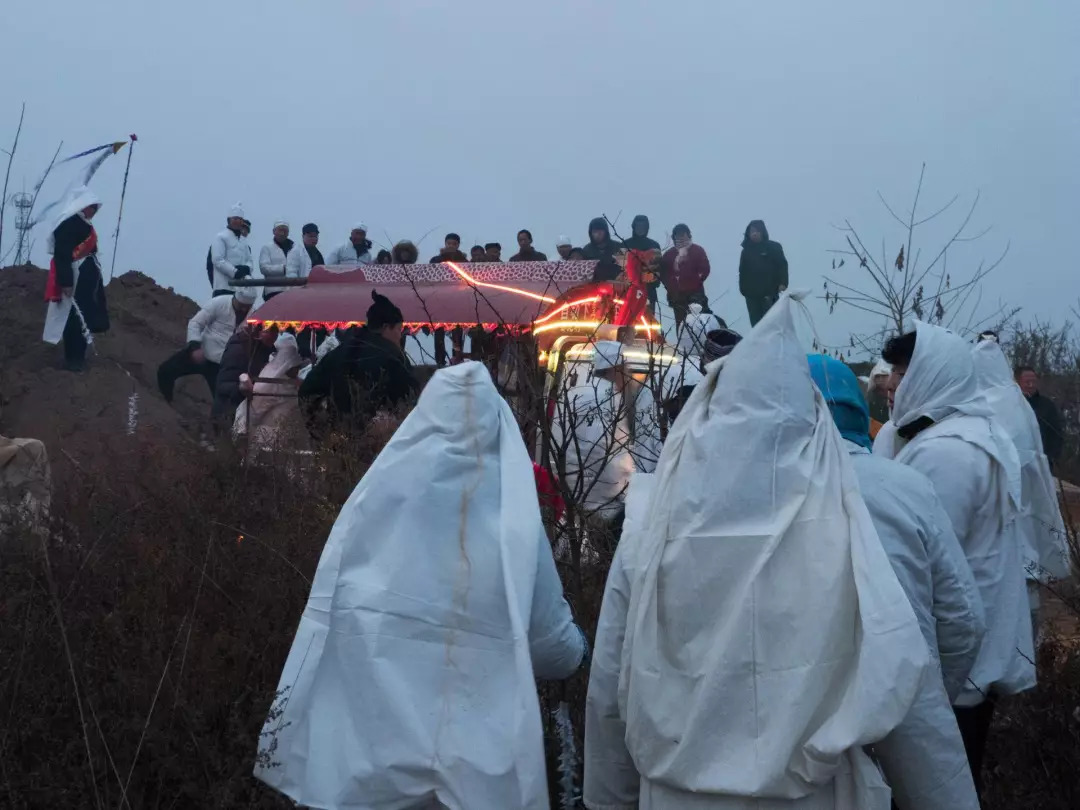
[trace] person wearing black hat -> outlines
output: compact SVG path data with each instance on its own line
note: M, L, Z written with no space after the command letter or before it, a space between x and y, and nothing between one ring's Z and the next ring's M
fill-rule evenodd
M373 302L367 312L365 325L355 330L310 371L299 391L301 408L311 435L318 441L329 431L339 430L353 432L363 428L379 411L391 410L415 397L421 388L411 369L411 365L401 345L404 319L401 311L388 298L372 291Z
M612 260L619 246L612 238L607 220L603 217L596 217L589 223L589 241L582 249L587 260Z
M302 229L302 249L291 250L288 254L286 264L286 276L293 278L307 278L313 267L325 265L325 261L317 246L319 241L319 229L315 223L306 223Z

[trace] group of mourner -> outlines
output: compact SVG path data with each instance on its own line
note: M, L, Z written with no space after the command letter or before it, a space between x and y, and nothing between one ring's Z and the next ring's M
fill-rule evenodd
M354 407L334 367L369 373L381 395L363 405L369 417L419 393L418 400L344 505L327 540L260 744L256 775L304 806L327 808L548 809L550 797L537 679L565 679L588 666L582 802L595 810L651 809L976 810L987 738L998 704L1035 686L1039 583L1068 573L1063 527L1031 378L1021 390L993 333L972 343L929 323L888 340L878 370L887 404L874 439L866 393L848 365L802 350L784 262L765 294L746 296L754 324L745 338L719 327L704 336L701 379L683 394L653 464L633 471L620 497L622 521L591 646L566 602L542 515L537 474L516 418L482 363L463 362L437 371L421 392L401 358L402 313L391 301L375 295L364 328L325 351L299 384L300 399ZM216 415L237 404L255 409L248 359L254 350L268 358L258 377L295 390L305 359L294 334L239 329L255 295L227 284L249 266L243 212L237 209L211 248L208 266L216 297L191 321L187 346L163 365L158 378L167 399L182 374L203 374L214 390ZM73 361L78 336L101 327L83 279L94 275L91 221L99 202L83 195L54 230L50 315ZM303 247L293 246L280 222L261 271L302 277L313 265L367 261L371 250L363 226L327 257L317 253L318 228L305 225ZM680 225L657 277L679 304L682 268L693 242ZM780 264L782 253L759 222L748 228L743 262ZM594 347L597 377L625 367L626 346L601 342ZM612 241L605 221L596 220L582 255L595 257ZM458 240L449 239L437 260L464 261ZM239 357L245 370L222 388L223 375ZM648 222L638 218L631 238L648 239ZM388 259L417 258L397 244ZM531 238L523 231L518 246L530 258Z

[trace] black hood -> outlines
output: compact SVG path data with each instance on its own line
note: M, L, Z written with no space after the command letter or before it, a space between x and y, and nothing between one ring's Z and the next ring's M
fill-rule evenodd
M745 248L753 244L750 240L749 236L751 228L755 228L761 232L762 236L762 244L769 241L769 235L767 229L763 220L752 220L747 226L744 232L744 239L741 245Z
M631 228L631 236L634 237L638 236L647 237L650 229L650 222L647 216L643 215L638 215L633 218ZM643 225L643 232L639 234L637 232L637 226Z
M606 219L601 216L590 221L588 232L588 241L592 242L592 234L594 230L603 230L605 234L605 241L611 241L611 236L608 224Z

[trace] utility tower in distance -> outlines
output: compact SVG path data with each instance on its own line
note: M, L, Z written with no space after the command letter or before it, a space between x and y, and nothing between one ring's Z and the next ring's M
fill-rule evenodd
M32 196L24 192L18 192L9 197L9 202L16 209L15 226L17 233L17 243L14 264L19 265L29 262L29 252L30 248L29 233L31 229L30 216L34 201Z

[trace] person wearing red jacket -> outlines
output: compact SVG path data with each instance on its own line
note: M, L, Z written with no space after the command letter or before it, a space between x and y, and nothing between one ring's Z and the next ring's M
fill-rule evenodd
M690 303L701 304L703 313L711 313L704 287L704 283L710 272L710 264L706 251L692 241L692 233L686 224L677 224L671 233L675 245L664 254L662 279L667 291L668 303L675 312L676 328L680 327L686 317Z

